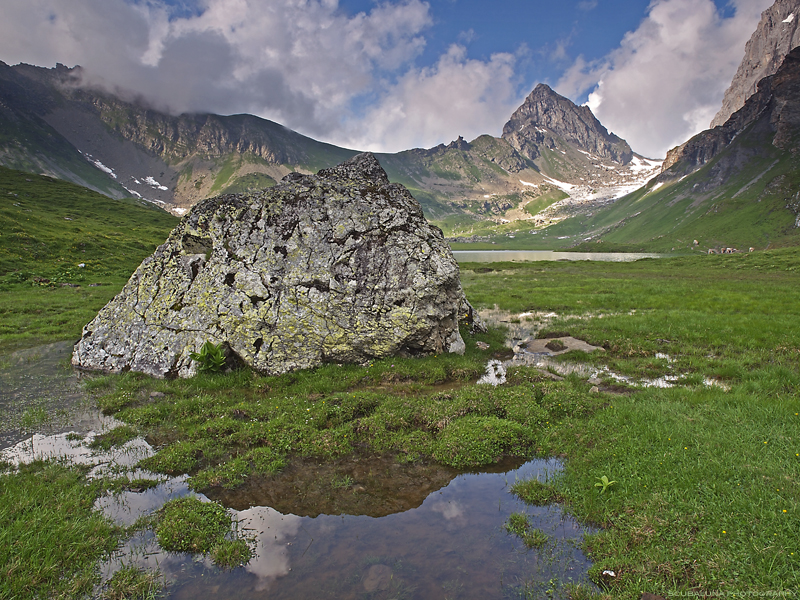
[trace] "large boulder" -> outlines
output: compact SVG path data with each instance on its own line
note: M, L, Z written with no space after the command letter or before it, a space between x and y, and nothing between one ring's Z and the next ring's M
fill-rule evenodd
M465 346L458 329L458 321L472 312L460 286L459 269L440 230L427 223L417 202L402 185L392 184L374 156L366 153L316 175L289 174L278 186L252 195L228 195L199 202L155 252L143 262L119 294L86 326L73 354L73 366L111 372L132 370L158 377L194 375L198 364L190 357L208 341L223 346L230 357L269 375L326 363L363 362L394 355L417 355L463 351Z

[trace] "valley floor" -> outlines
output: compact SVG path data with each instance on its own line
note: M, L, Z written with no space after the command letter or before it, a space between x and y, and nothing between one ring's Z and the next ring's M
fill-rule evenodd
M493 463L498 456L562 457L565 471L547 480L519 483L513 491L532 505L559 502L582 522L601 527L583 543L593 563L590 575L601 591L564 587L574 597L640 598L644 591L665 597L678 594L793 594L800 585L800 549L797 545L800 516L800 330L800 250L791 249L738 255L671 258L624 263L564 262L462 264L462 283L471 302L481 310L494 310L500 329L468 340L468 354L411 360L387 359L365 367L333 366L271 378L244 373L207 375L184 381L161 381L135 375L95 378L90 385L103 409L125 423L102 442L113 447L141 434L158 441L160 450L145 465L153 471L190 474L190 486L215 497L253 482L268 481L289 462L305 457L332 462L357 451L392 456L403 464L436 463L464 469ZM104 488L44 465L14 472L7 464L0 485L0 529L5 537L0 550L1 595L80 597L91 585L91 570L84 564L54 580L22 568L19 559L40 538L18 528L20 512L10 491L28 484L27 496L47 498L53 480L79 492L75 502L84 507ZM98 310L108 294L77 296L75 290L7 283L0 307L9 324L0 337L0 349L42 339L76 339L88 313ZM537 366L509 366L505 383L496 386L476 385L488 359L507 360L512 354L502 341L509 334L521 340L533 330L541 337L582 340L605 350L591 353L567 352ZM50 542L54 564L69 565L68 543ZM95 530L112 545L125 532ZM524 536L527 529L521 516L506 526ZM53 530L48 520L36 520L29 527ZM30 417L25 423L3 423L3 427L38 426ZM59 318L48 306L72 307ZM78 513L66 506L84 524L92 513ZM531 531L530 546L539 543Z

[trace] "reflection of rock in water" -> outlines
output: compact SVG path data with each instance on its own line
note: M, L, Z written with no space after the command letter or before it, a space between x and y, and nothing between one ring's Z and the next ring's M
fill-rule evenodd
M456 469L434 464L399 465L394 457L350 456L331 463L322 464L310 459L295 459L278 475L259 480L253 478L241 488L232 491L218 488L203 491L209 497L237 510L243 510L253 506L270 506L283 513L315 517L321 514L345 514L378 517L405 511L420 506L427 496L445 486L460 473Z

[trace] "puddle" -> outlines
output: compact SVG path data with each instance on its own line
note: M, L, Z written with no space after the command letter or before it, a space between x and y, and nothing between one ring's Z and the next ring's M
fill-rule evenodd
M160 480L162 476L132 469L139 461L155 454L153 448L142 438L134 439L119 447L106 451L93 450L87 446L95 438L95 433L91 432L85 436L72 432L52 435L35 434L28 439L0 451L0 459L14 464L29 463L35 460L46 460L50 459L63 460L71 464L86 465L95 467L87 474L90 478L99 477L116 472L133 472L132 477L144 476ZM112 419L110 425L121 424Z
M112 570L122 563L158 567L168 582L168 598L190 599L212 595L216 598L304 598L321 597L350 598L440 598L489 599L518 598L522 589L543 591L553 587L551 581L591 585L586 575L590 562L577 547L587 529L563 513L559 507L529 507L508 493L515 479L551 476L561 468L557 462L536 460L504 472L456 475L447 485L427 495L418 507L375 518L364 515L329 515L303 516L257 504L236 512L241 527L257 538L257 555L248 565L229 571L218 570L207 560L197 560L188 555L161 552L150 533L133 540L107 569ZM125 493L115 503L126 508L124 522L132 522L136 516L153 510L167 499L189 493L184 484L169 483L141 494ZM527 513L533 526L543 530L551 539L542 550L529 550L516 538L506 533L502 526L513 511ZM119 509L105 504L104 508L119 517Z
M324 464L298 458L276 477L250 483L235 492L217 490L199 498L217 500L229 508L246 532L257 539L256 557L246 565L229 571L219 570L207 558L161 551L151 531L142 532L127 542L102 569L105 581L124 564L160 570L168 584L166 595L173 599L218 598L278 598L319 597L383 599L428 598L502 599L519 597L524 592L539 597L567 597L556 590L567 583L591 584L586 576L590 563L578 547L586 529L556 506L530 508L508 492L515 480L533 477L545 479L562 468L558 461L507 462L481 473L464 473L436 464L401 465L388 458L357 455ZM76 463L93 465L92 477L108 473L162 479L162 483L149 490L102 497L95 506L120 524L128 525L160 508L169 499L191 494L184 477L167 479L134 469L134 464L154 451L142 438L106 453L88 449L95 431L105 431L118 423L94 410L68 365L71 343L60 343L7 356L0 367L0 409L21 417L31 407L58 414L58 419L36 427L38 434L26 436L21 429L3 425L0 459L24 463L36 458L62 458ZM542 550L528 550L519 539L505 532L503 525L512 512L522 512L551 538Z
M73 342L59 342L19 351L0 358L0 449L7 448L29 437L30 433L25 430L34 427L40 433L54 434L72 431L83 434L106 429L112 421L101 414L94 408L81 388L78 375L69 364ZM25 427L26 421L30 422L29 427Z
M592 345L567 335L559 337L543 339L536 339L537 333L549 325L556 318L560 316L555 313L523 313L518 315L494 308L480 312L480 316L489 324L507 326L508 330L506 345L513 349L514 357L501 363L504 368L515 366L528 366L536 368L546 374L553 373L560 377L575 374L595 385L605 378L634 387L645 387L670 388L686 384L683 374L671 374L656 378L646 378L638 379L618 374L605 367L599 367L577 362L565 363L553 359L572 350L579 350L584 352L605 351L603 348ZM707 387L714 387L730 392L730 386L712 378L703 378L702 384ZM670 370L675 361L674 357L663 353L656 353L655 358L666 362ZM551 350L546 346L556 340L561 342L565 348L559 350ZM572 315L564 318L591 318ZM599 314L592 318L603 318L609 315ZM487 375L492 362L497 362L492 360L487 367Z

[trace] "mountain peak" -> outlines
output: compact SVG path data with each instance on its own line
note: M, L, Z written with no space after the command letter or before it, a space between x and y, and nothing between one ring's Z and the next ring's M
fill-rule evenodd
M502 136L523 155L533 160L540 156L543 148L556 149L558 137L576 146L586 152L624 165L631 161L632 155L631 147L624 140L612 134L600 123L587 106L577 106L570 100L558 94L547 85L540 82L534 89L505 125Z

